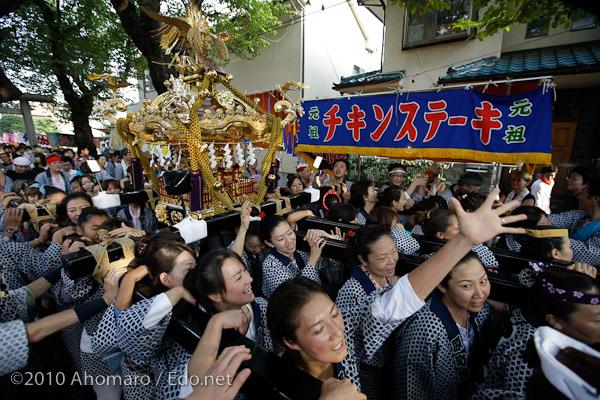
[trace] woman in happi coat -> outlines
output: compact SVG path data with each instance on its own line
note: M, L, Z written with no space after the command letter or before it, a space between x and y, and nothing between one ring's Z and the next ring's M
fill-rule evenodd
M268 299L274 291L281 283L300 275L320 283L319 270L321 264L320 259L322 249L325 244L325 240L317 230L308 230L305 238L311 247L310 255L302 251L296 250L296 235L285 218L278 215L270 215L260 221L260 233L261 239L269 248L270 253L265 259L262 266L263 270L263 282L262 289L264 297Z
M366 219L369 213L378 201L378 196L372 181L368 180L362 180L354 183L350 190L350 198L349 203L355 206L357 210L357 223L363 225L366 223Z
M580 262L584 262L596 266L600 266L600 175L595 175L584 187L582 191L578 196L579 202L579 210L568 211L557 214L550 214L549 218L553 226L569 230L573 252L573 260Z
M482 207L474 213L465 213L455 199L451 200L455 205L460 223L460 232L456 235L433 256L408 274L399 279L388 291L374 291L365 301L349 310L339 310L319 285L301 277L283 283L273 294L270 300L267 315L268 324L274 343L282 348L298 367L323 382L333 379L348 379L357 386L358 391L362 390L359 374L360 362L369 362L381 347L385 340L398 325L423 307L424 301L454 266L477 244L504 232L523 233L522 229L502 227L502 223L508 223L520 220L523 216L512 216L501 219L500 215L516 203L503 204L494 214L491 207L498 190L494 189ZM390 255L397 257L395 250L390 248Z
M573 260L573 252L568 230L564 229L558 229L551 226L542 226L535 227L535 229L527 229L527 235L519 235L519 240L522 245L521 254L526 257L529 257L535 260L549 261L556 260L570 262ZM578 270L585 273L588 271L595 271L596 268L588 264L580 262L576 262L566 267L567 269Z
M167 399L176 398L179 392L179 385L169 385L168 372L178 366L182 359L189 357L189 353L173 339L164 335L172 317L172 309L182 298L195 304L195 300L183 286L183 282L188 272L196 267L195 253L183 241L178 235L158 233L150 238L145 249L146 256L144 261L146 268L140 267L127 274L122 282L114 306L105 312L103 320L105 332L110 332L111 326L114 331L116 346L125 353L121 366L123 378L125 384L123 388L126 399ZM136 282L148 274L151 287L156 295L131 305L131 299ZM139 385L128 386L126 382L151 382L150 385Z
M398 252L388 230L378 225L371 224L365 226L358 230L354 238L353 252L355 257L352 277L346 281L339 291L335 302L337 307L343 311L349 310L366 301L371 293L377 290L385 291L390 289L392 284L396 282L398 278L395 274L396 265L398 258ZM383 374L381 368L385 361L384 355L385 351L380 350L368 366L361 365L360 377L363 387L363 391L367 394L369 399L381 398L382 394ZM369 215L370 219L374 212Z
M267 245L260 239L259 221L250 221L251 206L249 200L242 205L240 216L241 223L236 238L228 247L230 249L239 255L247 269L253 279L252 286L254 293L259 296L262 294L262 265L269 252Z
M383 206L391 208L397 213L397 220L407 229L411 229L413 225L412 219L412 215L407 214L404 212L408 209L405 191L395 186L390 186L378 194L378 198L379 200L377 204L379 207Z
M239 332L268 351L273 351L273 343L267 325L267 301L260 297L255 297L252 288L252 278L240 258L235 252L225 249L218 249L205 254L201 259L196 269L187 276L184 285L198 301L201 308L212 315L211 322L206 326L212 330L205 330L202 339L191 358L182 359L174 372L176 376L202 376L202 370L198 370L199 366L199 359L208 357L206 353L208 348L215 349L208 356L216 358L216 351L219 346L221 330L227 328L236 328ZM188 385L183 385L178 397L184 397L192 392L192 387ZM213 343L212 347L206 343ZM210 337L206 338L208 331Z
M396 334L396 347L394 357L394 382L396 399L455 399L464 398L468 393L480 351L481 340L495 331L486 300L490 292L490 286L485 269L475 253L470 252L454 266L427 300L426 305L404 323Z

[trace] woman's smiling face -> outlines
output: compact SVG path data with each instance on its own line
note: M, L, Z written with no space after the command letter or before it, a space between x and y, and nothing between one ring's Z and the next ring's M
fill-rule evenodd
M312 296L311 300L306 303L302 308L299 314L299 323L296 332L296 339L294 343L286 341L286 343L291 349L299 351L305 363L317 362L324 363L340 363L346 356L348 351L346 346L344 334L344 321L341 313L334 303L328 297L320 293Z

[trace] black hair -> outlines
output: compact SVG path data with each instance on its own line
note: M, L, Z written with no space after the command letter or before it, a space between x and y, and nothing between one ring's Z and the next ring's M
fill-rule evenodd
M183 286L191 293L206 310L212 313L216 312L212 301L208 296L212 294L222 294L226 293L226 286L225 279L222 273L222 268L225 260L232 258L237 260L243 265L245 265L238 254L231 250L222 248L222 249L213 250L203 256L194 270L186 276Z
M129 227L133 227L131 222L125 219L116 217L112 217L114 218L110 218L103 223L102 222L101 228L106 230L110 232L111 231L116 229L121 228L123 223L127 226Z
M541 169L541 174L543 174L557 172L558 169L559 168L554 165L549 165L551 166L546 166Z
M337 163L342 162L345 164L346 170L348 172L350 168L350 167L349 163L347 159L337 159L331 163L331 170L333 170L333 169Z
M447 288L449 280L452 278L453 271L458 267L469 262L471 262L475 260L481 264L482 264L481 261L478 256L474 251L469 251L450 271L443 279L440 283L441 286ZM483 264L482 267L483 269Z
M393 207L393 201L399 202L401 197L401 196L405 196L403 192L399 187L389 186L380 193L378 195L379 200L378 205L388 207Z
M341 202L341 197L337 197L339 196L335 190L328 186L319 188L320 194L319 205L323 210L324 213L327 213L332 206ZM337 195L330 193L332 189Z
M456 216L455 210L450 209L434 209L430 211L422 211L415 215L415 222L422 226L424 236L430 238L436 238L436 233L446 231L450 225L451 221L451 217Z
M406 172L406 168L403 164L399 163L396 163L388 165L388 173L396 169L404 169Z
M373 224L371 225L366 225L360 228L353 237L348 237L347 240L352 250L353 264L360 264L359 256L366 260L371 252L372 245L381 238L385 236L391 239L390 232L381 226Z
M592 196L596 196L600 197L600 174L596 174L590 178L588 186L588 193L590 197Z
M483 182L483 178L480 174L473 172L469 172L462 175L457 183L460 186L466 185L469 188L480 186L481 186Z
M68 203L72 200L79 198L83 199L89 202L90 206L93 206L93 202L90 196L83 192L75 192L68 195L63 199L62 204L66 207Z
M104 216L108 218L110 218L109 217L106 211L99 209L95 207L87 207L82 210L80 216L78 217L77 224L80 228L84 224L93 216Z
M259 227L260 240L264 242L267 241L271 242L271 236L273 231L282 223L288 224L286 219L282 216L273 214L261 219Z
M377 207L370 212L367 217L365 225L377 225L382 227L388 231L392 230L392 224L398 221L398 216L397 212L393 209L389 207L381 206L383 207Z
M536 278L536 284L531 288L529 302L542 320L545 322L545 316L551 314L569 323L572 314L579 308L577 303L570 302L566 301L557 294L549 293L547 289L542 286L542 279L556 288L573 291L577 291L590 294L595 289L600 289L594 279L587 275L579 272L557 267L551 267L538 274Z
M34 157L39 157L40 161L39 162L43 168L47 166L46 156L42 153L34 153Z
M149 274L152 286L157 293L163 292L167 289L160 280L160 276L163 272L168 274L172 271L176 260L182 252L187 252L195 259L195 255L192 249L186 245L179 235L159 233L151 236L146 241L147 244L144 251L143 263L148 267Z
M55 194L60 193L67 195L66 194L63 190L56 188L53 186L46 185L44 188L45 190L44 199L46 199L50 197ZM65 204L67 203L62 203Z
M72 161L73 161L71 157L66 156L62 156L61 159L62 162L67 162L72 163Z
M483 203L487 197L479 193L470 193L463 197L460 201L462 207L465 211L470 212L476 211Z
M511 215L516 215L523 214L527 216L527 220L517 221L512 223L507 226L511 227L515 227L528 229L532 229L536 227L542 217L547 215L543 210L538 207L532 206L521 206L514 209L511 213Z
M522 246L520 253L524 256L540 260L551 259L551 252L554 248L559 250L563 247L566 237L553 237L537 238L527 235L516 235L516 239ZM533 229L540 230L557 229L552 226L537 226Z
M583 184L587 184L594 176L595 175L599 173L599 171L597 167L590 165L579 165L575 167L570 171L570 175L575 173L580 175L581 176L583 180Z
M291 175L293 176L287 178L287 182L286 185L289 189L293 183L297 179L299 179L302 184L302 181L300 177L300 176L295 175Z
M332 205L329 211L328 215L328 219L332 221L339 222L350 223L356 219L356 208L352 204L348 203L337 203Z
M275 345L284 350L294 361L298 365L303 366L303 361L299 351L290 349L285 343L284 340L295 343L297 339L296 332L300 325L299 319L302 308L316 295L328 296L326 290L319 284L305 277L300 276L284 282L274 291L269 300L267 312L267 326Z
M246 233L246 238L253 237L258 237L260 240L260 222L258 221L251 221L249 225L249 227Z
M420 211L427 211L435 209L448 209L448 205L446 201L443 197L436 195L437 196L432 196L414 205L408 212L410 214L415 214Z
M361 180L352 184L350 191L350 198L349 203L353 205L358 209L363 208L365 204L364 196L368 196L368 188L374 185L371 180Z

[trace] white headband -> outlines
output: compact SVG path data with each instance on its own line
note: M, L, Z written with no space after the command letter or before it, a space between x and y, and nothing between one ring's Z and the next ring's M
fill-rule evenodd
M396 173L401 173L406 174L406 171L403 169L395 169L393 170L388 172L388 176L389 175Z

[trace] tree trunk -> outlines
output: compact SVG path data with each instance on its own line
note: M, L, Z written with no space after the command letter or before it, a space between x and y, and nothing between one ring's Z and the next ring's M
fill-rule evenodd
M77 146L88 146L91 155L96 156L96 147L93 141L92 129L89 124L89 116L91 113L91 109L86 105L84 101L78 101L74 104L68 103L71 111L71 120L74 127L75 139Z
M91 128L89 124L89 117L91 113L93 105L93 99L99 90L99 86L89 89L84 85L79 85L82 94L77 93L74 86L75 78L70 76L65 63L74 61L69 60L64 57L68 52L62 37L60 21L56 21L54 13L43 0L34 0L42 12L43 19L50 28L52 33L48 39L51 44L51 50L53 57L52 69L57 79L62 92L71 112L71 120L74 126L75 139L77 146L86 145L90 148L90 153L96 154Z
M159 38L153 36L153 31L159 28L161 24L150 17L143 12L130 0L110 0L120 18L124 29L131 38L136 46L148 61L149 68L152 82L159 95L167 91L163 81L168 80L170 73L177 77L177 72L175 68L166 68L171 61L171 57L166 55L159 45ZM158 13L160 6L160 0L140 0L140 5Z

